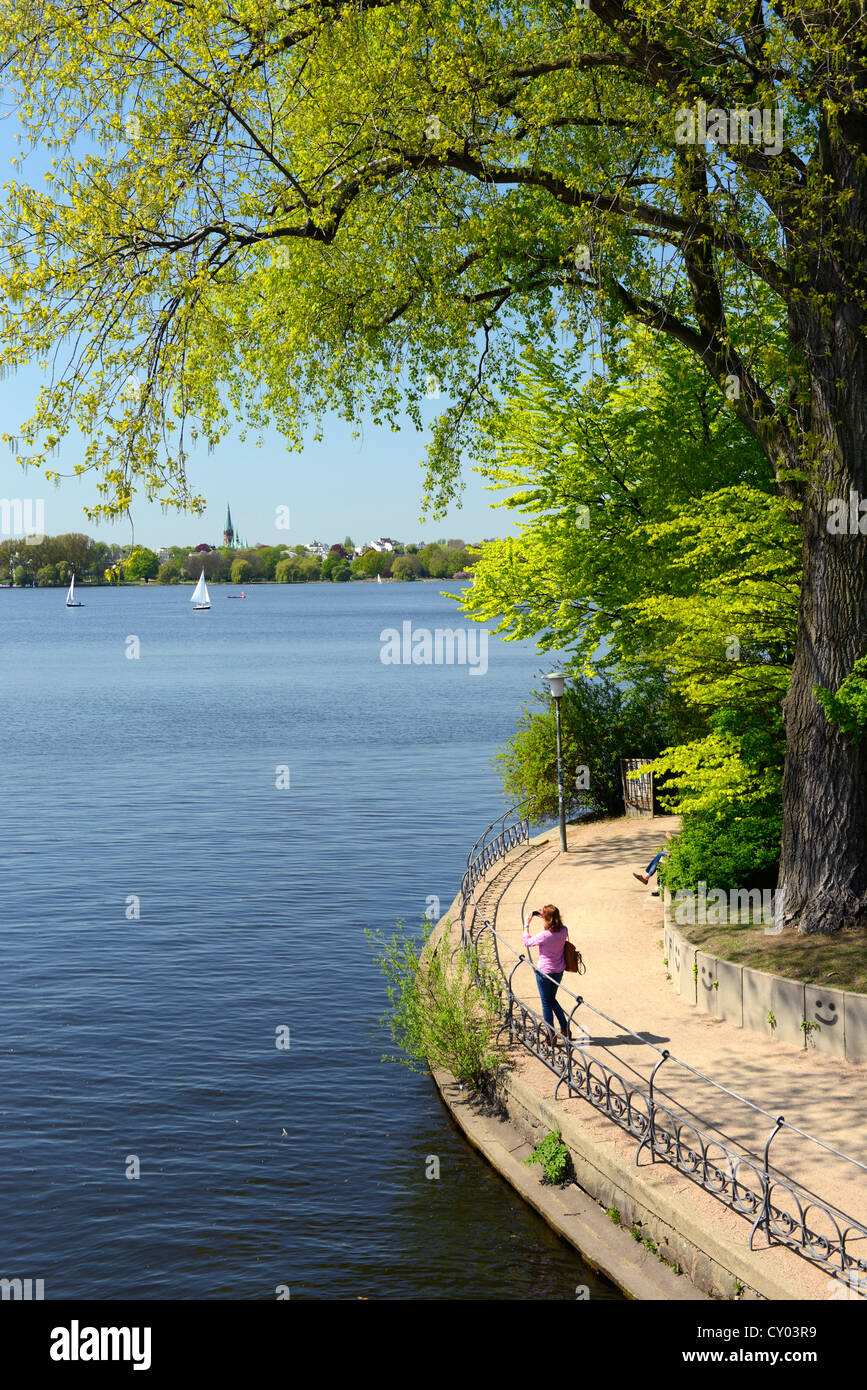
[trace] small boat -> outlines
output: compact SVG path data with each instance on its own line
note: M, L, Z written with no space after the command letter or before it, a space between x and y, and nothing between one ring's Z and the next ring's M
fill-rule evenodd
M381 584L382 583L382 579L380 575L377 575L377 583Z
M75 600L74 591L74 586L75 580L73 574L67 595L66 602L66 607L72 608L85 606L80 602Z
M244 599L247 597L243 591L240 595L227 595L227 598L232 599Z
M194 605L194 611L204 611L210 609L210 598L205 579L203 568L201 574L190 600Z

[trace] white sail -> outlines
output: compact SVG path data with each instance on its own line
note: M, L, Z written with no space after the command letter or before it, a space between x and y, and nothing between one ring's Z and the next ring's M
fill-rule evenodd
M204 569L202 569L201 575L192 595L190 601L198 605L206 606L210 606L210 599L207 587L205 582Z
M66 601L67 605L71 605L75 603L74 594L74 574L73 574L68 592Z

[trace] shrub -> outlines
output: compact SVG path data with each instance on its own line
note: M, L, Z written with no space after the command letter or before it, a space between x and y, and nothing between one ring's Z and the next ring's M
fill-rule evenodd
M543 1183L560 1185L568 1181L572 1175L572 1160L568 1149L562 1140L561 1131L550 1132L523 1163L528 1166L538 1163L543 1167Z
M422 940L404 934L398 921L398 931L389 938L378 932L366 931L378 963L386 977L391 1011L379 1020L405 1055L385 1057L381 1060L396 1061L419 1073L446 1068L462 1083L481 1089L492 1079L500 1062L493 1048L493 1035L500 1018L500 998L495 978L476 950L467 955L460 949L452 952L447 932L435 948L427 949L432 923L422 923Z
M684 816L680 836L670 844L670 857L660 863L659 876L667 891L674 892L680 889L696 890L699 882L728 891L732 888L772 888L776 886L780 854L781 806L777 798L769 798L765 804L752 803L746 813L727 803L716 814L708 812Z

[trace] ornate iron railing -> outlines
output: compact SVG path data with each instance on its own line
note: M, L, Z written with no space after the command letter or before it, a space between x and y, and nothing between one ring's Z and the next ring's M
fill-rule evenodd
M526 959L498 934L475 898L475 888L493 866L514 848L530 841L528 818L515 808L493 822L471 849L462 883L460 932L465 950L471 949L479 981L500 992L501 1031L533 1053L558 1077L555 1099L564 1085L569 1096L579 1096L637 1139L636 1166L645 1152L650 1161L663 1160L751 1222L749 1248L761 1230L768 1244L782 1243L839 1279L847 1279L852 1290L867 1294L867 1227L769 1163L770 1146L782 1129L867 1173L867 1166L730 1090L594 1007L561 984L560 990L573 1000L569 1021L569 1039L549 1028L540 1017L511 987L516 970ZM677 1067L772 1122L761 1157L714 1136L693 1119L658 1100L655 1089L657 1075L664 1064ZM587 1010L659 1054L647 1082L627 1079L588 1051L590 1036L575 1020L579 1009Z

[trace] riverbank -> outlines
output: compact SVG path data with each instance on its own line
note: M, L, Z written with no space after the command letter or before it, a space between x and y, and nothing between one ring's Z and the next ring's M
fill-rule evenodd
M650 821L622 820L569 826L569 849L562 855L555 830L520 846L491 868L474 893L503 942L515 950L509 969L521 952L521 922L527 907L556 902L587 962L587 974L571 986L618 1026L612 1026L584 1008L577 1013L591 1037L583 1049L588 1057L645 1087L663 1048L695 1069L690 1073L668 1062L657 1086L658 1100L723 1143L760 1160L775 1115L856 1157L864 1147L863 1092L867 1069L783 1043L771 1047L723 1019L711 1017L673 993L663 961L662 904L631 875L647 861L676 819L660 818ZM780 1244L749 1249L751 1222L665 1162L635 1164L637 1140L580 1097L556 1099L557 1076L537 1057L516 1044L509 1050L510 1069L500 1093L508 1118L529 1140L559 1127L571 1151L581 1187L604 1208L616 1207L622 1224L632 1227L684 1270L699 1291L716 1298L827 1299L847 1292L827 1272ZM864 1175L834 1155L783 1130L775 1140L773 1166L863 1222L867 1217ZM517 997L539 1012L533 972L525 961L516 968L512 985ZM459 898L452 908L451 937L458 941ZM695 1073L702 1073L727 1089L719 1090Z

